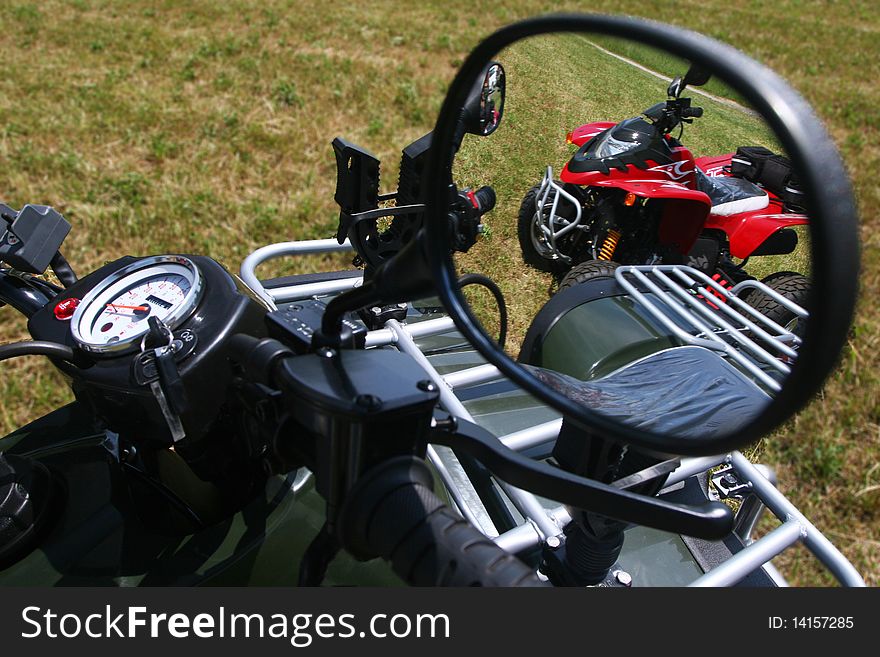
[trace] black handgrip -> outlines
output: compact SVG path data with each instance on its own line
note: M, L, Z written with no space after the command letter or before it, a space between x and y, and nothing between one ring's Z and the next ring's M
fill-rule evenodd
M682 117L689 118L700 118L703 114L703 108L694 106L696 107L687 107L682 110Z
M379 556L391 562L393 570L407 583L414 586L487 586L491 587L544 586L532 569L502 549L455 513L434 495L432 476L424 462L413 457L405 456L387 461L363 475L349 493L338 517L338 529L341 545L357 559L366 560Z
M490 211L495 207L496 201L496 194L494 190L491 186L483 186L474 193L474 195L478 203L478 211L480 215L484 214Z

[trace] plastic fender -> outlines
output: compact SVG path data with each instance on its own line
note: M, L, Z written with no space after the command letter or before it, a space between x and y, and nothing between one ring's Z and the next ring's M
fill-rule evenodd
M590 123L580 126L572 131L570 142L579 147L600 133L618 124L617 123L605 121L606 122L598 122Z
M771 200L767 208L758 211L742 213L730 216L709 215L705 224L705 229L717 229L722 230L727 234L730 246L730 253L735 257L742 259L747 257L775 232L782 229L799 225L809 225L809 220L806 215L794 213L783 213L782 208L778 201Z
M572 172L567 162L560 174L561 182L584 186L598 185L600 181L611 181L615 182L632 180L638 182L649 181L677 183L682 189L696 189L694 160L690 151L684 147L674 147L672 151L671 162L659 163L653 160L645 160L641 166L627 164L623 170L611 165L607 174L599 170L594 171Z
M713 177L721 175L729 175L722 169L730 165L733 153L729 153L723 155L700 157L696 158L695 163L707 176Z
M599 170L594 171L572 172L569 167L567 162L560 174L560 181L586 187L593 186L610 186L615 187L631 181L660 183L671 182L670 177L654 162L649 160L646 164L647 169L640 169L632 165L627 165L624 171L612 166L607 174ZM688 188L684 185L677 185L684 189Z
M784 212L782 203L770 193L770 203L765 209L728 216L709 215L706 220L705 228L721 230L727 234L730 246L730 252L733 256L741 259L749 256L767 239L777 231L789 227L809 224L809 218L803 214ZM709 176L729 176L723 168L730 164L732 153L723 155L697 158L695 163Z

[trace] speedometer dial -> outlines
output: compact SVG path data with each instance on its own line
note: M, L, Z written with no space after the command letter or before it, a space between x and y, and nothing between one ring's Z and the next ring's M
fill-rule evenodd
M98 353L119 351L130 347L141 339L148 329L148 318L153 315L173 329L189 316L196 306L202 289L201 277L195 263L181 256L156 256L137 261L119 270L100 283L87 294L77 308L71 320L72 335L81 348Z

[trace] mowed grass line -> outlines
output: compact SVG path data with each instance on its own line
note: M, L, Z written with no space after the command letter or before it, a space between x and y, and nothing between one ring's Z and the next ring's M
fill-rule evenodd
M332 198L334 167L328 141L344 133L389 162L382 179L394 181L398 149L430 128L444 90L464 55L489 31L518 18L549 11L591 11L639 15L691 28L728 42L779 71L812 103L839 145L852 174L863 221L863 297L848 350L822 394L781 431L762 443L763 460L777 468L781 488L853 561L871 585L880 584L880 402L880 313L870 293L880 285L880 105L878 41L880 19L872 2L828 3L822 0L780 0L771 9L757 0L733 4L719 0L597 0L593 2L512 0L503 4L461 1L412 3L381 1L354 5L280 0L209 2L74 0L69 2L13 0L0 6L0 25L9 37L0 44L0 198L8 203L43 202L57 206L75 223L66 250L80 272L129 252L204 250L236 270L243 254L266 242L320 235L335 222ZM1 421L8 430L40 415L67 398L61 381L43 360L22 359L3 363ZM831 578L803 549L774 560L794 584L830 584ZM0 310L0 340L25 337L24 325L9 308ZM266 269L269 275L294 269L281 261Z
M589 36L589 41L620 56L638 63L643 66L672 80L676 76L684 77L688 67L684 66L681 59L634 41L599 35ZM723 82L713 77L705 84L700 86L699 89L716 96L724 97L744 105L744 101Z

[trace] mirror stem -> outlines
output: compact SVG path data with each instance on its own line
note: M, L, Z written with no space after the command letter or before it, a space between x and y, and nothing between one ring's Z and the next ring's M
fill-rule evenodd
M389 304L413 300L430 294L434 291L433 278L424 253L425 233L423 229L394 257L376 269L371 279L360 286L334 297L327 306L322 319L321 332L314 335L313 346L340 345L344 328L342 321L345 313L376 304Z

